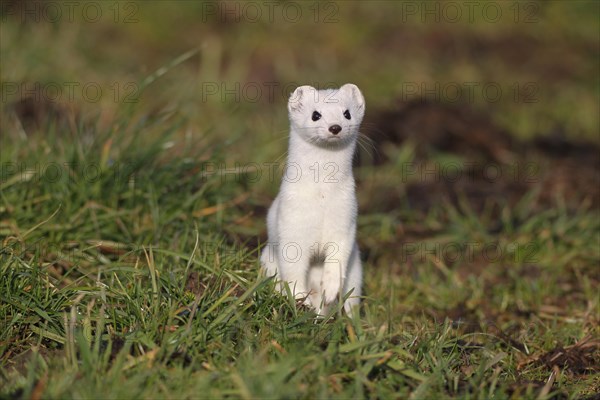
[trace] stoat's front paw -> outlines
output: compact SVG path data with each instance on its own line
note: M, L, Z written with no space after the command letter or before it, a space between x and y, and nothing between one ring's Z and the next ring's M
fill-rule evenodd
M324 304L327 305L335 302L338 298L341 286L341 282L337 279L332 279L327 281L324 279L322 283L322 287Z

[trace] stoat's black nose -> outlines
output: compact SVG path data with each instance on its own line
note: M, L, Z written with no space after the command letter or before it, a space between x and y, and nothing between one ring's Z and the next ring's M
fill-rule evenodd
M340 126L336 124L329 127L329 131L333 134L336 135L342 130L341 126Z

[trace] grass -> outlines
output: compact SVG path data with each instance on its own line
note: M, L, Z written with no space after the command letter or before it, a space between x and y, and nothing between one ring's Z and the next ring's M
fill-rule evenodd
M201 6L186 3L183 13L158 2L139 7L136 24L117 24L109 18L96 23L21 23L13 16L2 22L0 43L3 90L0 205L0 398L433 398L502 399L593 398L600 390L599 288L600 217L593 189L579 185L575 191L547 189L564 160L517 153L518 163L532 162L541 169L536 180L512 202L497 187L485 201L475 201L468 191L453 186L454 199L437 194L437 186L413 174L405 180L399 170L412 161L444 166L469 161L460 151L416 149L421 142L375 143L372 150L387 157L381 164L369 159L356 167L360 208L358 237L365 264L365 292L360 315L352 320L336 310L325 320L273 291L274 283L258 275L258 249L265 239L265 212L278 188L278 177L270 177L264 163L283 160L287 131L284 92L256 102L207 94L205 83L279 82L355 82L365 91L368 117L393 108L404 82L500 82L502 87L534 81L540 89L540 103L516 103L511 95L494 104L481 99L460 106L486 114L516 140L526 141L562 129L567 144L597 137L597 54L585 51L599 39L583 20L597 26L597 4L581 2L571 9L554 2L541 8L539 24L497 23L422 24L417 18L399 24L399 6L382 2L378 9L351 2L339 8L339 23L317 25L304 21L296 25L280 21L271 25L198 20ZM98 83L105 91L97 103L77 92L74 101L36 101L31 113L19 111L29 96L8 93L12 83L73 81ZM539 55L533 62L503 61L518 44ZM132 82L137 102L128 104L108 90L115 81L122 90ZM365 123L366 136L389 127L373 125L373 118ZM426 196L415 195L414 186L426 185ZM449 44L441 39L450 33L460 40ZM369 57L355 58L358 45ZM129 40L112 42L113 35ZM586 175L582 164L575 174Z

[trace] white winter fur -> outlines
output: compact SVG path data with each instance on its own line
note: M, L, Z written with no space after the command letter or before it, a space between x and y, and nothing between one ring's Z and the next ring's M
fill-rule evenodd
M320 314L325 314L329 306L352 291L343 306L349 315L360 301L362 278L362 268L356 238L357 203L355 191L355 182L352 171L352 161L359 132L359 127L364 115L365 107L364 98L358 87L352 84L345 84L340 89L318 90L309 86L298 87L288 101L290 128L288 158L279 193L269 210L267 218L268 242L261 256L261 265L267 276L276 275L278 280L288 283L296 299L303 299ZM329 128L335 124L342 128L340 132L334 135ZM321 118L314 122L312 118L314 110L321 114ZM350 115L350 120L343 115L347 111Z

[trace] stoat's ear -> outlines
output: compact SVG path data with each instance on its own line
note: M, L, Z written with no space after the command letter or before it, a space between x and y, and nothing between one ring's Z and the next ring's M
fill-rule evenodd
M346 93L352 100L358 110L364 110L365 106L365 100L360 90L355 84L347 83L340 88L340 90Z
M308 96L313 95L316 89L308 85L298 86L290 96L288 103L288 110L290 113L300 111L303 109L303 105L305 101Z

